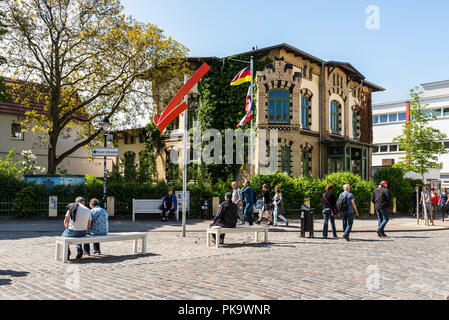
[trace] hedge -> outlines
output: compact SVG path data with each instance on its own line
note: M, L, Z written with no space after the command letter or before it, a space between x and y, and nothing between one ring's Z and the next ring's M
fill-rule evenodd
M372 192L376 186L373 182L363 180L358 176L351 173L342 172L329 175L323 179L318 179L310 177L300 177L294 179L283 173L278 173L271 175L260 175L256 176L251 179L251 185L257 190L259 197L261 193L262 184L267 184L269 189L273 191L275 186L280 186L284 200L284 204L287 210L299 209L304 202L304 199L309 198L311 203L311 207L314 209L316 214L320 214L322 205L322 196L325 191L326 184L333 184L336 197L343 192L343 185L348 183L351 187L351 191L354 195L357 206L361 214L369 214L371 197Z

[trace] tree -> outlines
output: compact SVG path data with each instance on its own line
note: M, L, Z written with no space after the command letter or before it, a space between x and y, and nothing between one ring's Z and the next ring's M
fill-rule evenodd
M138 22L131 18L125 16L119 0L5 0L3 7L7 13L6 22L10 29L0 51L8 56L7 69L15 78L23 80L11 87L15 101L29 107L24 123L33 128L33 132L40 134L42 141L48 145L48 174L55 173L58 165L68 156L80 148L92 144L100 133L99 122L103 116L108 116L114 124L131 123L137 116L142 116L145 106L151 104L151 84L168 77L178 77L183 74L186 48L169 37L165 37L162 30L151 24ZM76 126L77 142L73 147L61 154L57 154L58 139L69 131ZM43 111L36 112L35 104L43 106Z
M400 149L406 151L406 156L402 157L400 162L394 165L394 167L401 168L406 172L415 172L421 174L424 183L424 174L427 173L429 168L441 168L441 164L438 160L439 156L446 153L445 148L441 141L447 138L446 134L441 133L439 130L432 127L428 122L437 119L433 112L426 109L428 105L423 105L421 100L422 92L416 87L410 90L411 104L411 108L410 113L411 121L405 124L402 134L392 141L399 143Z
M157 168L157 159L162 153L166 147L165 139L169 136L169 130L167 129L162 133L159 131L153 122L150 122L145 129L146 135L145 152L146 154L150 172L153 180L157 181L159 180Z
M6 87L4 83L4 78L0 76L0 101L4 101L8 100L9 96L6 93ZM1 9L0 12L0 42L5 34L6 34L7 30L5 23L4 25L5 14ZM6 63L6 58L0 55L0 66L5 63ZM0 4L2 1L4 0L0 0Z

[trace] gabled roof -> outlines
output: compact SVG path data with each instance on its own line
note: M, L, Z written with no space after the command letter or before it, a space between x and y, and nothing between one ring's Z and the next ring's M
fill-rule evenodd
M365 85L372 89L375 92L381 91L385 91L385 89L370 82L355 68L348 62L332 61L327 62L290 45L285 43L282 43L277 45L267 47L233 55L225 58L230 58L234 56L250 55L257 56L263 55L274 49L283 49L290 53L294 54L295 56L299 56L312 62L322 65L335 66L340 68L349 75L356 81L363 81ZM209 60L213 59L214 60L221 59L216 57L190 57L188 61L199 61L208 59Z
M324 61L314 56L294 47L285 43L284 43L272 46L254 50L252 51L236 54L237 56L242 55L262 55L274 49L283 49L287 51L288 52L292 53L296 56L300 56L311 61L320 64L326 61Z
M50 114L50 110L46 109L44 104L37 101L36 97L30 96L32 97L26 96L29 101L29 105L26 105L12 101L8 102L0 102L0 114L25 115L25 113L31 111L35 111L39 114L49 116ZM6 85L6 88L8 88L8 85L25 83L27 82L13 80L9 78L3 78ZM82 111L78 111L74 114L78 117L82 119L87 119L88 115ZM37 85L34 83L27 83L31 85ZM43 89L39 88L38 91Z

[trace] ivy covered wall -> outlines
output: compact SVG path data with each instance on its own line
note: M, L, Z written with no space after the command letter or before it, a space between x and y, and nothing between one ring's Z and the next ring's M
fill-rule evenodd
M236 129L238 123L245 116L245 103L246 97L250 83L245 83L239 86L230 86L231 80L244 68L248 66L245 63L237 62L225 59L224 64L222 59L206 61L211 67L211 69L200 82L198 88L200 95L200 101L198 111L198 120L201 124L202 130L213 128L219 130L223 136L223 156L224 154L224 134L226 129ZM213 184L220 179L225 181L231 176L235 179L242 165L203 165L201 169L207 173ZM263 71L271 61L267 56L254 57L254 77L257 71ZM246 61L250 61L250 56L236 56L235 59ZM244 129L248 129L250 124L246 124ZM245 148L245 159L247 156L247 148Z

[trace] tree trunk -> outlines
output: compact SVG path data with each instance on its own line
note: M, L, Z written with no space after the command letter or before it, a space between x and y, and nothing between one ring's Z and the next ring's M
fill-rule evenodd
M51 146L49 146L48 151L48 163L47 174L56 174L57 166L56 148Z

